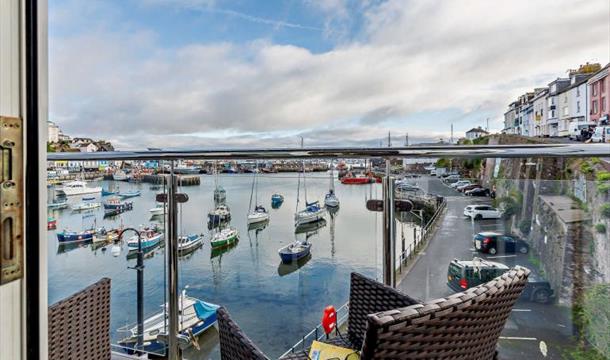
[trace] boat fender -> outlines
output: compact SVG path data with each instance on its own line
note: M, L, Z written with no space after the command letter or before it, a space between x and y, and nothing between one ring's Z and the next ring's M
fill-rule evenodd
M334 306L330 305L325 308L323 312L322 323L323 328L327 336L335 329L337 321L336 320L336 315L337 317L336 311Z

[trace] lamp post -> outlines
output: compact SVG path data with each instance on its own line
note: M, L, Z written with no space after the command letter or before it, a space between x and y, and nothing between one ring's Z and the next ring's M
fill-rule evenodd
M141 236L140 232L134 228L126 228L121 231L118 238L120 243L122 239L123 235L126 231L131 231L135 232L138 238L137 263L135 267L131 268L137 270L137 326L138 332L136 348L138 350L142 349L143 345L144 330L143 307L144 285L143 287L144 276L143 271L144 273L143 253L142 249Z

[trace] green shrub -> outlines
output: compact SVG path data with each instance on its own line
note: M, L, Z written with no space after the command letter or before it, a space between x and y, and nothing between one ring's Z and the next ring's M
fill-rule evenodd
M596 165L601 163L601 159L598 157L592 157L590 160L592 164Z
M610 182L605 182L607 183L598 183L597 185L597 189L599 193L605 193L609 191L610 189Z
M606 171L599 171L596 176L596 179L599 181L606 181L610 180L610 172Z
M610 284L599 284L592 287L586 291L581 309L581 314L583 322L585 337L592 346L602 357L610 357L610 331L607 330L610 328L610 306L607 305L610 303ZM593 360L597 357L591 357Z
M449 167L450 162L448 161L450 160L443 158L439 158L436 163L436 167Z
M606 225L602 223L599 223L595 225L595 230L599 233L604 234L602 233L606 233Z
M605 218L610 218L610 204L603 204L600 209L601 209L601 212L602 216L607 217Z
M515 199L511 197L504 197L498 200L498 202L503 209L503 214L505 218L507 218L517 213L518 209L518 205Z
M588 162L583 162L580 166L580 170L585 174L592 174L594 170L590 163Z

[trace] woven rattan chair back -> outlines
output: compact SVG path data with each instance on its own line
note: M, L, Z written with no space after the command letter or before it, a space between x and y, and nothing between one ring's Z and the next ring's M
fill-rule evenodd
M362 359L492 359L496 356L496 344L514 304L521 294L526 284L529 270L518 266L491 281L451 296L430 301L424 303L368 315L368 325L362 350Z
M109 278L104 278L94 284L75 294L50 306L48 312L49 360L110 360L111 356L110 339L110 296L111 282Z

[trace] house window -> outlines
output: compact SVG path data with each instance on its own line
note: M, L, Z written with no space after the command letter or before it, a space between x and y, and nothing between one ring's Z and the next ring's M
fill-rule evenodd
M576 96L579 97L580 97L580 87L577 87L576 90Z
M606 99L607 98L603 97L601 99L601 112L605 112L606 110Z
M568 115L569 111L568 107L566 106L564 107L563 108L563 115L566 116Z
M594 83L592 86L592 95L595 96L597 95L597 89L598 83Z
M566 94L564 97L564 103L567 103L568 102L568 98Z
M601 91L599 92L604 93L605 91L605 81L603 80L601 82L600 80L600 85Z
M597 114L598 110L598 105L597 100L594 100L592 103L592 112L593 114Z
M580 105L580 101L577 101L576 106L577 104L577 113L580 113L581 111Z

